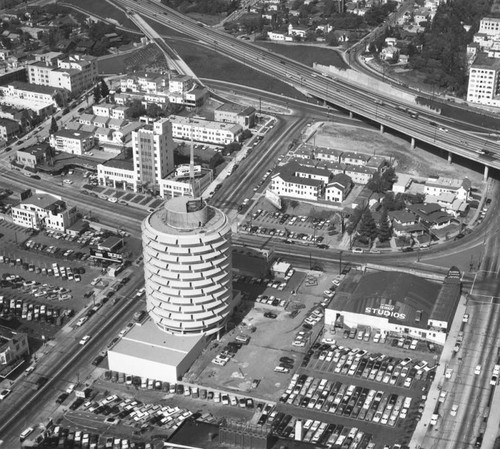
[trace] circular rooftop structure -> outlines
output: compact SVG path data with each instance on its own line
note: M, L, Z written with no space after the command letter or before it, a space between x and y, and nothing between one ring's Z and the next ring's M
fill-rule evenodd
M232 308L232 282L231 233L229 220L223 212L205 203L201 198L177 197L166 202L163 208L154 212L143 221L142 232L147 309L152 319L161 330L174 334L215 334L224 327Z

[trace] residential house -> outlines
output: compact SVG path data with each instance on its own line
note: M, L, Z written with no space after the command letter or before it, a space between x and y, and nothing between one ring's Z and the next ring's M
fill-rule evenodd
M363 153L353 152L343 152L340 157L339 163L340 162L349 165L356 165L363 166L367 165L368 161L369 161L370 157L369 155Z
M471 181L467 178L462 180L443 177L439 177L437 178L430 178L425 182L424 189L424 194L429 195L438 196L443 193L453 193L460 199L466 201L469 199L471 190Z
M426 230L425 226L419 222L415 213L405 210L398 210L396 211L389 211L388 216L391 221L392 226L393 230L395 236L400 237L413 237L424 234Z
M360 184L364 185L368 183L371 179L376 171L375 169L369 167L358 165L347 165L345 168L345 174L351 178L355 184Z
M352 179L348 176L342 173L333 176L330 181L327 185L325 189L325 200L335 202L342 203L347 197L352 189L353 185Z
M429 203L427 204L414 204L407 207L407 209L415 213L419 219L420 222L426 227L430 229L441 229L451 224L453 217L442 211L440 205L435 203Z
M337 163L341 162L341 157L343 153L341 150L337 150L332 148L318 147L314 149L314 158L318 160L320 160L331 161Z

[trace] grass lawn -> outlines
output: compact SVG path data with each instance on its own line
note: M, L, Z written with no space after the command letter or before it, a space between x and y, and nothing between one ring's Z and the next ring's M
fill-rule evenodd
M150 43L147 47L138 49L132 52L112 57L99 60L99 72L105 74L118 74L140 70L144 68L155 64L164 66L166 62L163 55L156 45Z
M344 70L348 67L343 60L339 53L335 49L331 48L320 47L309 45L298 45L278 44L262 41L257 41L254 43L267 49L291 59L312 67L314 62L324 65L332 65Z

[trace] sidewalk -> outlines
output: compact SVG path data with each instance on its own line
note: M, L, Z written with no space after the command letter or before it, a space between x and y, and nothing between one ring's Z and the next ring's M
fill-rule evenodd
M424 441L433 437L428 433L430 421L435 409L439 396L443 381L448 382L443 375L448 367L454 369L454 373L449 381L452 382L456 374L456 369L458 362L458 357L453 357L453 350L462 322L463 315L466 310L466 297L462 295L452 324L445 344L442 351L437 370L436 377L427 394L427 398L423 414L414 431L410 445L410 449L420 449L423 447L430 447L430 445L424 446ZM440 420L434 428L439 430Z

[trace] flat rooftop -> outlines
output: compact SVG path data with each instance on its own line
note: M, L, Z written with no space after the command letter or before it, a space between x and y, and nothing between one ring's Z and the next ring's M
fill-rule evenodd
M135 324L132 328L111 350L117 353L142 359L158 363L165 363L167 360L169 365L178 365L200 341L204 337L203 335L189 336L184 336L172 335L164 332L159 329L149 317L143 324Z

